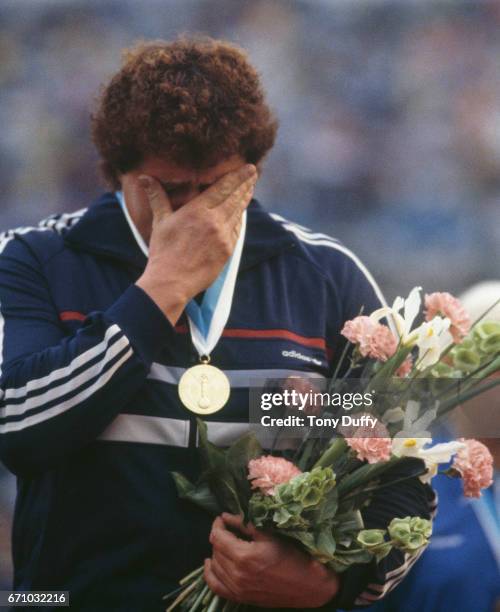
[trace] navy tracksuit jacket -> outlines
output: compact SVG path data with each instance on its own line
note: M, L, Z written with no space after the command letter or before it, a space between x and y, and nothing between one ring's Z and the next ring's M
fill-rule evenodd
M19 480L13 530L14 588L20 590L70 590L71 610L135 612L155 612L165 608L160 598L210 553L208 536L211 520L200 510L178 499L169 471L178 470L195 479L199 471L194 420L178 400L177 383L184 370L199 361L183 316L174 329L153 301L134 284L146 265L146 258L137 246L114 194L108 193L87 210L51 217L35 227L4 232L0 242L0 358L1 362L0 417L0 458ZM380 306L376 286L359 260L337 241L266 213L255 200L249 206L247 231L231 313L221 340L212 353L212 362L227 373L233 388L226 408L208 418L210 438L220 445L242 435L247 419L249 378L328 375L341 347L339 332L344 321ZM341 592L327 609L368 604L402 579L412 561L395 551L380 564L355 568L343 577ZM394 515L430 515L430 490L413 480L379 498L365 515L367 526L385 525Z

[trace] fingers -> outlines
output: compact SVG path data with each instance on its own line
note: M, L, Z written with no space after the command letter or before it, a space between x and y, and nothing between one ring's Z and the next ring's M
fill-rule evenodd
M205 580L211 591L223 598L232 601L236 601L235 595L227 587L219 578L215 573L213 569L211 559L206 559L204 563L204 576Z
M211 533L209 538L213 548L232 561L237 562L248 551L249 543L239 538L232 532L227 529L221 517L217 517L213 524Z
M258 541L263 541L268 539L268 536L262 532L255 528L255 526L249 523L245 526L242 515L234 515L227 513L223 513L220 517L225 526L239 531L245 535L253 540Z
M219 207L223 216L222 221L229 229L237 241L241 229L244 211L251 201L253 194L253 187L242 201L235 200L231 201L226 207L226 203L225 203Z
M242 215L238 215L240 216L236 217L235 221L232 225L232 226L230 230L235 246L241 232L242 224Z
M241 187L236 190L219 206L220 214L228 221L235 216L241 215L252 199L257 178L256 175L244 183Z
M247 528L244 523L243 517L240 515L236 515L228 513L222 513L220 517L225 527L228 527L240 531L246 535L250 535L247 532L246 534Z
M212 571L219 580L228 589L234 594L239 593L239 587L237 582L239 575L235 570L235 565L233 564L224 557L214 554L210 563Z
M171 204L167 195L158 181L152 177L147 175L140 175L137 180L140 186L146 194L150 207L154 216L158 217L171 214L173 211Z
M224 202L234 194L238 192L240 196L247 191L247 189L253 186L257 179L257 172L255 166L247 164L237 170L226 174L203 192L202 196L206 206L209 208L215 208Z

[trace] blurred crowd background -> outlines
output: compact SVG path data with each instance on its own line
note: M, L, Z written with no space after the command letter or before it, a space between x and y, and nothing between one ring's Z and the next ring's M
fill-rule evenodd
M266 207L311 228L331 234L356 251L375 275L390 300L419 283L428 291L445 290L457 293L480 279L498 277L500 243L500 2L451 0L3 0L0 4L0 230L34 223L51 213L84 207L104 190L96 169L97 158L89 137L89 114L98 88L119 66L121 49L142 38L171 38L180 33L200 32L228 39L245 47L259 71L281 125L278 140L269 158L256 196ZM0 466L0 589L10 585L9 536L14 484Z

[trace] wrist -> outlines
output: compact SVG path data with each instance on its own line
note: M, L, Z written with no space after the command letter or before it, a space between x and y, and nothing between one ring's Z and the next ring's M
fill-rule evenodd
M174 282L163 281L159 282L145 272L135 283L139 287L152 299L168 319L172 325L175 325L179 319L189 299L178 285Z

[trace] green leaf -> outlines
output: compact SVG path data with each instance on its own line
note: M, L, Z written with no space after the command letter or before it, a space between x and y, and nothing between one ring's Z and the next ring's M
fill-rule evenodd
M231 513L237 514L241 514L243 511L240 503L235 480L226 460L227 451L221 449L209 442L207 434L207 426L199 417L197 421L202 459L206 469L201 479L207 482L210 489L213 493L222 509Z
M297 531L281 531L279 532L288 537L296 540L300 542L306 550L308 552L314 556L317 550L315 541L314 536L311 532Z
M358 564L364 564L368 563L372 560L374 555L368 551L363 549L351 549L344 551L337 549L336 553L331 561L326 565L338 573L346 571L351 565Z
M324 495L319 504L315 507L307 509L307 515L313 525L320 525L327 522L330 523L337 513L338 507L338 493L336 487L334 487Z
M279 528L286 524L291 517L292 516L285 507L280 507L274 512L273 517L273 521Z
M207 427L204 421L198 418L197 419L197 424L199 436L199 444L200 452L202 456L203 464L208 472L213 470L217 470L225 467L225 451L217 447L208 440Z
M236 441L227 451L227 460L236 468L244 468L247 472L247 467L250 460L261 456L263 452L261 445L253 433L248 433Z
M235 486L234 480L227 472L224 474L220 473L212 477L210 481L210 487L213 490L218 501L222 506L224 510L233 514L242 514L243 512Z
M186 494L190 493L195 487L185 476L177 472L170 472L174 480L178 493L181 498L184 498Z
M338 549L335 555L335 559L344 563L348 563L349 565L362 563L366 563L370 562L374 555L365 549L351 549L344 551Z
M385 543L386 530L382 529L366 529L362 530L358 533L357 540L360 545L365 548L372 549L380 546Z
M324 555L325 559L331 559L336 551L336 542L333 536L331 526L326 526L321 529L318 535L316 541L316 547L318 551Z
M352 510L341 514L337 514L334 521L334 524L337 530L341 533L349 532L354 531L356 532L364 528L364 524L362 516L359 510Z
M228 450L225 455L226 467L233 477L234 483L234 488L238 497L240 507L243 510L245 521L248 521L249 502L252 492L250 481L248 479L248 465L249 461L262 455L263 451L261 446L254 434L247 434L235 442Z
M388 541L386 544L375 552L375 557L378 564L382 559L383 559L391 552L392 548L392 544Z
M344 572L350 567L350 563L345 563L340 561L336 558L334 558L326 564L329 568L333 570L335 573L340 574Z
M194 485L180 473L172 472L172 476L176 485L179 497L189 501L212 514L217 515L221 513L223 509L219 504L216 497L212 492L206 482L201 482L196 485Z
M480 364L480 358L474 350L470 350L463 348L465 349L458 349L453 352L453 363L454 367L462 371L467 372L471 372L477 368Z
M334 517L338 509L338 491L336 487L333 487L326 495L316 514L317 520L320 523L330 520Z

